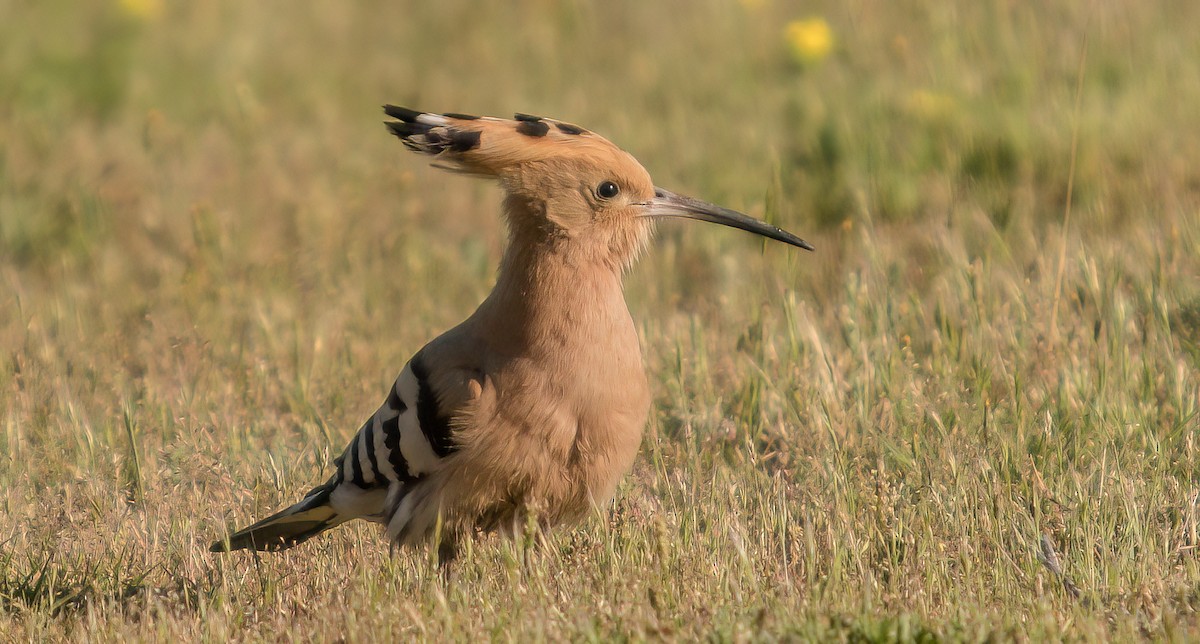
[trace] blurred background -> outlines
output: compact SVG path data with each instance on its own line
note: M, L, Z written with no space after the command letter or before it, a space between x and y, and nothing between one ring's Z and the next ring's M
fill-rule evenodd
M533 0L502 6L462 2L365 2L297 7L286 3L178 3L161 0L30 2L4 0L0 68L0 125L3 138L0 251L9 269L43 275L86 265L100 278L139 262L174 276L189 268L185 255L220 249L227 271L244 264L273 266L305 252L360 256L400 255L408 238L461 257L460 243L495 252L494 222L476 185L432 176L381 133L379 104L387 101L426 110L505 115L521 110L577 122L603 133L643 161L659 183L773 217L805 234L866 221L911 225L978 211L999 230L1062 219L1075 133L1079 141L1073 188L1081 222L1104 226L1144 221L1196 197L1200 46L1188 29L1200 11L1190 2L1019 3L702 1L589 3Z

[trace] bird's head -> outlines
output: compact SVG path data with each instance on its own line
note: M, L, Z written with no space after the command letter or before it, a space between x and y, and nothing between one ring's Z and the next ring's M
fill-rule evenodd
M514 243L566 248L607 264L624 267L631 263L649 238L654 218L675 217L695 219L731 226L812 251L810 244L783 230L743 214L655 187L648 173L635 158L595 133L565 122L519 114L513 120L455 114L425 113L388 105L384 111L396 120L386 125L409 149L433 156L435 166L457 172L498 178L507 194L505 204Z

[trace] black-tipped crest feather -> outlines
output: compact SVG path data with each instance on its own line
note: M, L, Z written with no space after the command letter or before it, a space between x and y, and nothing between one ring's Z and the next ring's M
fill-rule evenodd
M439 156L446 152L457 154L465 153L479 146L482 134L478 131L454 126L450 119L469 121L478 119L465 114L437 115L386 104L385 114L401 120L384 122L391 132L398 137L408 149L430 155ZM442 163L450 170L463 170L455 165Z
M385 112L388 116L399 119L407 123L415 123L417 118L424 112L389 104L384 105Z

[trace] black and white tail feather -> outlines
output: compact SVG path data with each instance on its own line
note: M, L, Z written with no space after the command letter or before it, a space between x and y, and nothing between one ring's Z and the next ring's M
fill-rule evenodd
M407 526L411 510L404 501L427 474L438 468L443 458L454 451L448 420L441 413L419 353L403 369L382 406L360 429L341 456L335 459L336 472L326 483L311 490L300 502L212 544L209 550L219 552L245 549L276 551L291 548L349 520L359 518L387 524L393 537L427 533L430 526Z
M330 503L331 494L337 484L332 478L327 484L314 488L298 503L235 533L226 540L218 541L212 544L210 551L219 552L245 549L262 550L284 550L297 545L349 519L338 514Z

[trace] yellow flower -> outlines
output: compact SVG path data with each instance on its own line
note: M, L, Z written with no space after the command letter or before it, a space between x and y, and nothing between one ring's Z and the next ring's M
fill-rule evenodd
M823 18L817 17L807 19L790 21L785 28L785 38L795 60L804 65L809 65L817 63L824 59L831 51L834 45L834 35L829 25Z
M119 7L128 15L134 18L147 21L157 19L162 15L164 8L163 0L118 0Z

